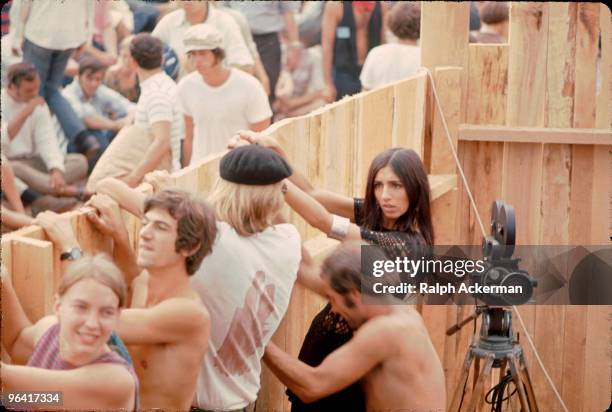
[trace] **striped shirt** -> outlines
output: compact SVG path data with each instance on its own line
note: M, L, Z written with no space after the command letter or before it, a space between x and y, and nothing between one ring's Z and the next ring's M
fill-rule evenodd
M137 104L135 116L135 125L144 128L151 133L151 127L154 123L162 121L167 121L171 122L171 133L172 169L176 170L180 169L180 141L182 140L184 131L182 114L178 111L176 98L177 90L177 85L165 72L161 71L140 83L141 90L141 94Z
M47 330L37 342L33 352L26 365L51 370L69 370L78 368L79 367L65 361L61 358L59 344L59 323L56 323ZM118 364L124 366L133 377L135 384L135 410L138 406L139 392L139 381L132 365L116 352L112 351L104 353L99 357L87 365L105 363Z

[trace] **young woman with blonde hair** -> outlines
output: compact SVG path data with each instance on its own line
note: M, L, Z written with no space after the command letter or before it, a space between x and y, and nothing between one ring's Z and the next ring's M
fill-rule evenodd
M2 295L3 311L2 344L11 358L12 364L1 363L2 386L5 392L29 391L40 392L62 392L62 398L55 404L62 409L118 409L133 410L137 408L138 380L131 364L110 348L109 339L117 341L117 336L111 336L117 327L121 309L126 301L126 287L120 271L107 255L100 254L95 256L85 256L68 267L61 280L54 304L55 315L47 316L32 324L21 307L8 274L2 269ZM53 406L53 401L44 408Z

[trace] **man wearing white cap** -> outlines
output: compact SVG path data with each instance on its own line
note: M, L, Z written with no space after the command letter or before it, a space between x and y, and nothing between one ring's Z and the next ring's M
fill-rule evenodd
M265 91L257 79L252 76L237 69L224 67L223 60L225 56L222 34L213 26L205 23L192 26L186 31L183 43L188 57L195 71L183 78L178 84L178 108L183 113L185 121L185 136L183 146L183 166L192 164L213 153L224 151L229 140L238 130L248 129L259 132L269 126L272 114Z

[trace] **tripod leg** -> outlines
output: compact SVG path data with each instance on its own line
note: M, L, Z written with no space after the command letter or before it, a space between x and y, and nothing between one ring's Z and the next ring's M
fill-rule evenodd
M470 412L476 411L476 409L480 402L484 394L484 387L485 381L489 378L491 371L494 359L494 354L489 354L486 359L481 373L479 375L476 385L472 394L469 402L467 411Z
M519 370L522 376L522 380L524 381L527 390L527 394L529 402L532 412L538 412L538 408L533 387L524 357L521 352L519 364L520 369Z
M513 354L509 354L508 358L510 365L510 369L513 380L517 388L518 393L521 406L522 412L531 412L525 391L523 387L523 382L519 367L518 361Z
M471 349L468 349L464 362L460 377L457 385L453 394L449 409L451 412L455 411L459 412L459 405L461 397L464 395L464 386L468 380L469 372L473 359Z

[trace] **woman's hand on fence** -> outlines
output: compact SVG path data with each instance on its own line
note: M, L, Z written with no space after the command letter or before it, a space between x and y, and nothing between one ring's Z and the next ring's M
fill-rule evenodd
M55 244L60 247L63 252L79 246L69 218L50 211L44 211L36 216L35 223L42 227L51 241Z
M155 193L168 188L176 186L175 178L170 175L168 171L162 170L158 170L146 174L144 178L144 182L149 184L152 186Z

